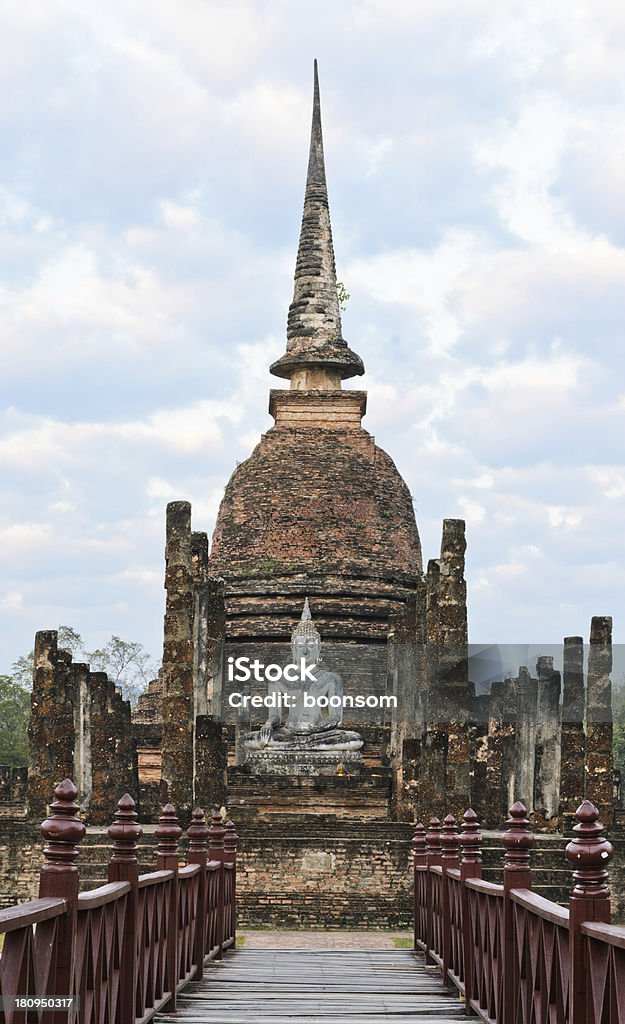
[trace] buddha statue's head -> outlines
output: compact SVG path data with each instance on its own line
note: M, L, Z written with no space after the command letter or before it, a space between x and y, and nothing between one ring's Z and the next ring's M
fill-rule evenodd
M291 636L291 650L294 664L300 665L303 659L306 666L316 665L320 659L321 637L312 620L308 599L306 597L300 621L294 629Z

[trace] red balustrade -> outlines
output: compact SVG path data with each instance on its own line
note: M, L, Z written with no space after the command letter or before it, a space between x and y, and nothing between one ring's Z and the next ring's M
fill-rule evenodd
M505 852L503 886L481 879L481 837L476 815L470 808L465 814L459 836L452 816L446 818L441 832L439 818L432 818L428 835L419 823L413 841L415 892L415 949L426 954L427 962L437 965L446 983L456 987L465 1001L467 1012L490 1024L625 1024L625 928L611 927L607 868L613 849L604 837L596 808L587 800L576 811L575 837L565 849L575 882L567 909L533 893L530 854L534 841L523 803L513 804L502 841Z
M160 1010L175 1009L177 993L191 981L201 978L205 959L223 955L223 950L234 945L236 913L236 853L238 837L231 820L224 825L218 811L209 830L202 810L195 809L188 831L189 847L188 864L180 866L179 842L182 834L173 806L164 807L157 829L157 871L138 875L137 842L142 836L133 799L127 793L120 801L108 832L112 845L107 884L79 894L79 876L76 862L85 827L78 817L77 790L69 779L56 787L50 816L40 827L46 841L40 877L40 898L0 912L0 935L4 936L0 964L1 1021L5 1024L128 1024L146 1024ZM57 1005L21 1007L18 997L29 997L31 1002L56 1000ZM60 1005L67 996L72 999L71 1005Z

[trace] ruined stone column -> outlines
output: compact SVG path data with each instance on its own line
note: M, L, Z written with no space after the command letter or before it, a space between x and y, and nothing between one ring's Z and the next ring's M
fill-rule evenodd
M423 700L419 689L425 686L423 653L424 609L425 589L423 584L416 593L409 598L402 612L393 616L388 636L387 659L387 694L395 696L398 705L392 712L390 745L394 772L394 789L392 801L393 817L403 820L414 820L415 798L420 769L420 746L424 727Z
M116 810L119 793L137 794L137 782L135 773L130 704L117 693L115 683L103 672L89 673L88 684L90 695L91 742L91 795L89 821L93 824L103 824L108 823Z
M468 717L470 693L468 673L466 586L464 578L464 557L466 546L463 520L444 519L440 558L428 562L426 611L427 663L427 727L422 748L422 783L424 810L429 798L429 806L444 806L457 816L463 813L470 801L470 773Z
M586 712L586 797L598 808L601 821L608 827L612 820L613 762L613 730L611 700L612 640L612 617L593 617L591 621L590 643L588 665Z
M440 682L440 642L441 632L439 610L440 560L430 559L427 566L425 627L426 631L426 662L425 666L426 686L425 706L426 726L421 746L420 773L415 813L417 818L429 819L433 808L447 808L446 774L448 739L446 727L447 708Z
M202 615L202 602L201 598L202 588L206 584L208 573L208 535L203 532L191 532L191 563L194 594L193 621L193 649L194 655L193 668L194 690L194 716L207 714L207 678L208 674L207 651L207 621L206 616Z
M484 821L487 814L486 791L486 779L488 755L488 724L490 716L490 692L476 695L473 686L470 695L469 743L472 769L470 806L474 809L480 821Z
M195 759L194 802L200 807L223 806L226 802L226 776L228 747L222 724L211 716L201 715L196 717L195 728Z
M71 666L73 689L73 708L75 741L73 778L78 791L77 799L82 813L87 812L90 805L92 790L91 733L91 699L89 683L89 665L81 663L76 663Z
M517 767L516 760L516 741L518 710L518 679L509 677L504 680L502 695L502 784L500 788L501 792L501 813L504 818L508 810L516 800L517 779L516 774Z
M446 518L443 523L438 591L438 608L440 645L439 668L439 683L445 703L448 740L445 782L448 808L457 816L461 815L469 804L470 794L470 774L468 728L468 643L466 585L464 575L466 543L464 520Z
M553 669L553 657L543 656L538 658L537 664L538 684L535 750L534 806L532 819L535 826L542 828L557 828L559 804L560 724L560 696L561 686L560 673Z
M572 828L576 822L575 813L585 796L585 746L586 740L584 728L584 653L582 637L568 637L564 639L563 670L563 692L560 763L560 805L559 809L560 829L564 831Z
M535 757L536 718L537 710L537 680L531 677L527 667L520 666L517 685L518 705L518 711L516 731L516 761L517 793L520 801L530 810L533 806Z
M191 551L191 506L187 501L168 503L166 530L166 572L165 576L166 604L164 627L162 685L163 739L162 778L167 787L167 800L174 803L183 819L189 817L193 803L193 748L194 734L193 633L194 603Z
M28 791L29 814L36 818L46 817L49 797L56 785L73 774L74 764L74 716L72 703L67 694L67 656L58 650L58 631L39 631L35 635L33 688L31 702L31 712L28 727L29 750Z
M488 727L484 818L482 823L491 828L499 828L501 821L502 798L503 739L504 687L503 682L492 682L490 690L490 701Z

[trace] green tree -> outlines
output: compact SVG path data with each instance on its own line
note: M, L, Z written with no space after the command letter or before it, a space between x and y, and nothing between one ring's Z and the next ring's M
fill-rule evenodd
M145 691L149 682L156 674L157 668L141 643L124 640L114 634L103 648L85 654L92 670L107 672L109 676L120 688L125 699L129 700L134 707L140 694Z
M30 709L30 692L11 676L5 675L0 675L0 764L16 766L26 765L28 760L28 747L27 726Z

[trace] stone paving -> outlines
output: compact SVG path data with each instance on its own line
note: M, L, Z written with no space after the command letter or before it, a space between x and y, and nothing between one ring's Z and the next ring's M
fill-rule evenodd
M358 932L354 931L274 930L261 929L257 930L243 929L237 934L245 938L244 949L282 949L305 948L328 949L396 949L393 939L412 940L412 933L407 931L395 931L391 932L377 931Z

